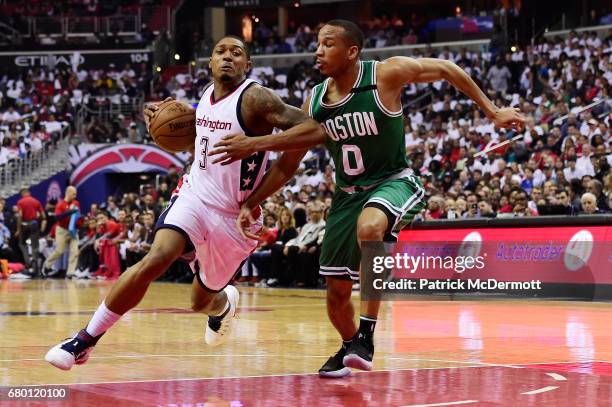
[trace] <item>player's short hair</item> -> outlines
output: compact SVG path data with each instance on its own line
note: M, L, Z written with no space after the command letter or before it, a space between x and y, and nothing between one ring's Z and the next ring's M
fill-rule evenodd
M326 24L329 25L343 28L345 32L342 36L343 38L348 44L358 46L359 53L363 47L364 39L364 35L361 29L354 23L350 21L341 19L335 19L327 22Z
M239 36L229 34L231 35L226 35L222 37L215 43L215 47L222 40L226 38L230 38L238 40L243 43L243 48L246 54L247 58L247 60L250 60L251 54L249 47L245 40Z

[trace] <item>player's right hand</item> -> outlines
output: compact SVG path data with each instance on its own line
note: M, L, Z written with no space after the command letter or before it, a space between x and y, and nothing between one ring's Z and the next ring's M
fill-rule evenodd
M236 221L236 225L240 234L243 238L248 239L259 240L259 235L253 233L250 229L252 225L257 222L253 216L253 210L244 205L242 205L238 216Z
M160 105L166 102L173 100L173 98L172 97L168 97L162 101L158 102L153 102L145 104L144 110L143 111L144 119L147 131L149 131L149 129L150 123L154 116Z

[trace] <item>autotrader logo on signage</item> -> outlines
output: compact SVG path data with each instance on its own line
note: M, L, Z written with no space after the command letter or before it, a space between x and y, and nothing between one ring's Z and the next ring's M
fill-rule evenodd
M593 235L587 230L580 230L571 237L566 247L564 255L564 263L567 268L572 271L575 271L587 264L591 256L593 249Z

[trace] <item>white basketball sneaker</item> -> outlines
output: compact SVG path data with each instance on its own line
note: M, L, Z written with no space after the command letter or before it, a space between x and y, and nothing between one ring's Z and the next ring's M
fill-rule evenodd
M89 358L89 356L97 342L102 335L94 338L83 329L72 338L70 338L51 348L45 356L45 360L57 368L64 370L70 370L75 364L80 365L86 363Z
M239 298L239 291L233 286L229 285L224 289L229 303L229 306L225 312L218 316L209 316L208 322L206 327L205 336L205 342L211 346L217 346L222 344L228 339L231 329L231 324L236 314Z

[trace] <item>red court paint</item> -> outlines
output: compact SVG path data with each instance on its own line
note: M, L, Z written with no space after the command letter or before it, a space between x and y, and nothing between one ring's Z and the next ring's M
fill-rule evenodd
M612 363L608 362L581 362L577 363L570 363L546 364L528 365L529 368L545 370L549 372L561 373L565 372L582 373L600 376L612 376Z
M542 406L612 405L612 377L569 372L564 374L568 381L556 381L539 367L547 365L531 365L525 368L499 367L495 366L405 370L358 373L343 379L320 379L316 374L302 375L158 381L131 383L116 383L81 385L70 385L70 397L62 403L31 403L32 406L64 406L95 407L110 406L114 407L131 406L198 407L227 406L233 407L250 406L403 406L475 400L479 402L465 405L490 406L494 405L511 406ZM520 394L549 386L558 386L557 389L534 395Z

